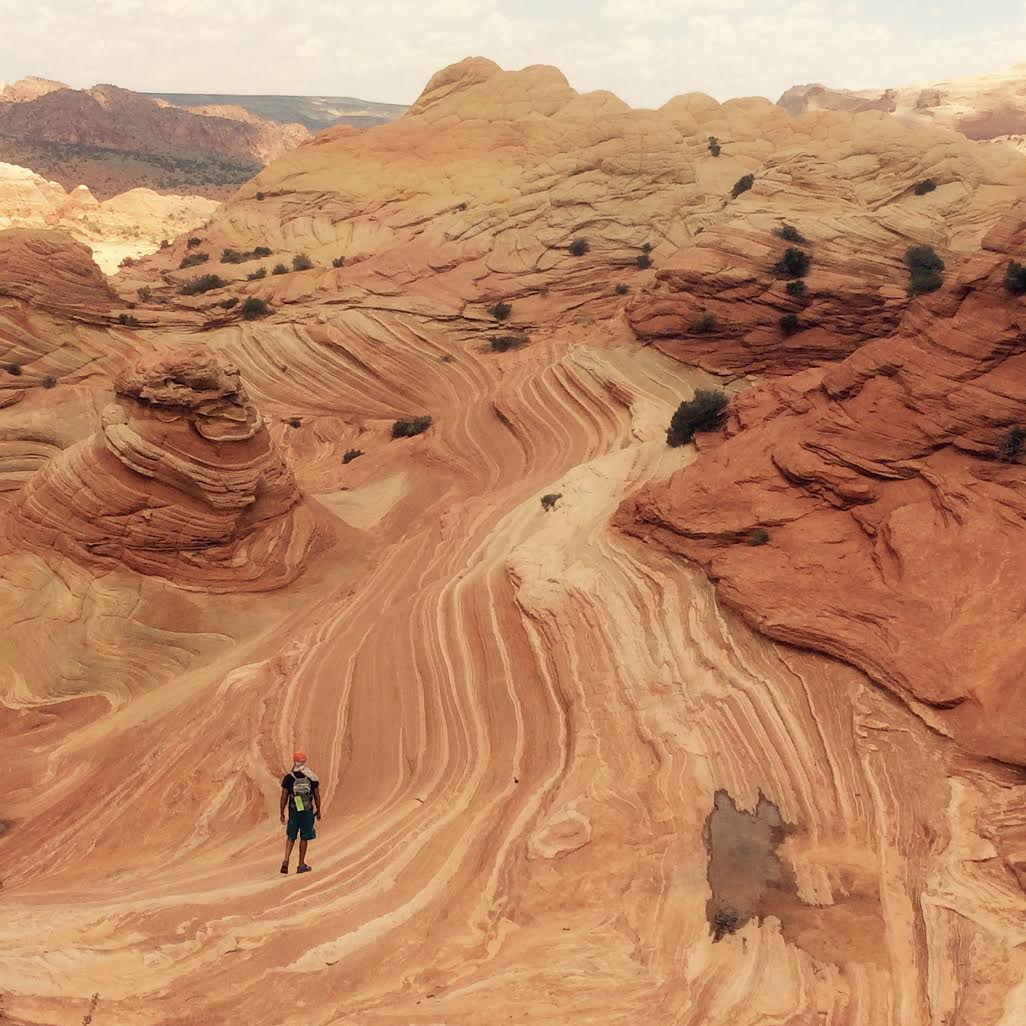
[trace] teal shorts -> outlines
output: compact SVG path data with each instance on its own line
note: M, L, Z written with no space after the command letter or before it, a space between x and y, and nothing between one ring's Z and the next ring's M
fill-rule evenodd
M287 838L292 841L296 841L297 835L304 841L314 840L316 836L314 813L312 809L297 811L290 800L286 830Z

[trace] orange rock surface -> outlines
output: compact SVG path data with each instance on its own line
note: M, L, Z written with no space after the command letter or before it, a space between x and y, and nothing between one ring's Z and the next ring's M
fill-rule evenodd
M58 234L44 260L41 233L14 233L0 308L0 362L22 359L24 372L0 380L21 399L0 410L0 739L1 993L14 1022L76 1026L88 1015L127 1026L475 1026L503 1022L728 1026L934 1026L940 1022L1012 1026L1026 976L1026 825L1021 768L996 763L982 728L1010 707L1011 599L971 662L955 650L969 620L953 615L951 640L930 633L959 595L982 610L982 566L1009 588L1021 471L989 457L1022 406L1015 373L1022 311L997 282L1020 231L1008 210L1026 194L1021 157L875 114L790 116L766 102L678 98L659 111L632 111L610 94L576 95L554 68L507 72L477 58L439 73L408 116L379 129L331 132L282 157L223 206L191 249L184 237L116 277L123 297L148 287L131 324L81 246ZM892 632L862 660L855 625L834 617L851 651L773 641L773 619L723 601L701 570L678 556L686 543L716 556L754 521L755 498L781 521L735 572L741 595L786 552L806 559L795 589L816 609L809 579L849 587L832 555L847 552L858 581L873 523L902 553L864 607ZM686 284L716 298L706 276L737 292L744 332L723 342L732 376L757 366L766 380L737 396L728 442L669 449L664 430L680 399L718 382L658 318L690 316ZM785 219L810 237L819 338L804 354L775 343L742 360L778 289L767 273ZM320 774L326 803L307 876L280 876L279 780L297 746ZM947 290L908 305L895 270L909 241L937 244L949 262ZM706 540L624 513L645 508L675 515L686 479L711 526ZM927 663L973 676L915 698L914 643ZM416 437L392 438L394 421L427 414L434 422ZM863 317L895 330L883 341L849 339ZM76 283L65 299L45 286L47 261ZM954 543L930 551L905 542L918 526ZM929 197L909 195L916 180L943 172L949 181ZM225 286L182 296L181 283L209 272ZM701 507L701 481L722 484L723 509ZM904 641L903 599L928 618ZM266 300L267 316L242 319L247 297ZM222 248L273 254L220 264ZM748 172L756 187L732 201L731 186ZM209 260L182 271L182 257L199 249Z

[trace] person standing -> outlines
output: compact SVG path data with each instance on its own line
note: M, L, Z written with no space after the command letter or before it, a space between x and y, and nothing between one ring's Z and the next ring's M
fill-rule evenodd
M297 873L310 872L312 867L305 862L308 842L316 838L315 820L321 820L321 803L318 776L307 766L307 754L302 751L296 751L293 756L293 768L283 777L280 805L280 820L286 827L286 838L285 857L280 870L282 874L288 875L291 855L297 836L300 841Z

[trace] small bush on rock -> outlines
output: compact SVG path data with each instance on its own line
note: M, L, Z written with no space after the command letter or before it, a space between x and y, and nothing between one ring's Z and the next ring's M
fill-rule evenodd
M562 493L550 493L541 497L541 505L546 512L551 512L555 507L557 503L562 497Z
M939 289L943 283L944 260L930 247L921 245L909 247L905 255L905 261L910 273L910 278L907 291L910 298L923 294L931 293Z
M314 265L312 260L305 254L299 254L294 256L292 262L293 270L298 271L303 271L312 269Z
M643 270L651 268L653 263L651 256L646 251L638 255L635 262L638 268Z
M350 449L345 452L342 458L342 463L345 465L365 454L362 450L353 448L355 449Z
M392 431L392 435L393 439L412 437L420 434L426 431L432 424L432 417L425 415L407 420L398 420L393 424Z
M511 304L501 301L495 304L490 308L489 312L494 319L498 321L505 321L510 317L512 310Z
M804 296L807 292L807 287L805 282L800 279L788 281L786 288L787 294L797 297Z
M118 316L118 324L125 326L134 327L140 325L138 319L131 315L126 313L123 313Z
M266 277L267 271L265 267L261 267L256 270L246 275L248 281L260 280Z
M345 259L343 256L333 258L332 265L335 269L343 267L345 263Z
M922 196L934 191L937 187L935 181L932 179L927 179L918 183L913 190L916 196Z
M151 288L147 286L142 286L137 291L138 299L143 302L149 302L152 297L152 292Z
M288 420L288 425L294 429L299 429L302 425L302 420L298 417L293 417Z
M490 342L490 347L493 352L504 352L522 347L527 341L524 336L514 335L504 335L492 338Z
M627 295L629 292L629 286L623 283L616 284L615 291L617 295Z
M796 247L788 247L773 268L778 275L794 278L800 278L807 275L811 264L811 259L805 251Z
M1011 261L1008 266L1004 283L1006 290L1015 295L1022 295L1026 294L1026 266L1016 261Z
M716 330L718 322L715 316L706 312L691 325L691 332L695 334L707 334Z
M230 297L221 302L221 307L227 310L233 309L237 305L239 301L237 297Z
M754 175L750 174L746 174L736 182L732 189L732 198L736 198L753 188L755 180Z
M809 240L794 226L789 224L785 224L774 230L774 234L778 237L787 241L799 244L807 244Z
M710 136L708 139L708 147L710 154L714 157L718 157L721 152L721 147L718 139L714 136Z
M667 434L667 444L674 448L691 442L695 433L715 430L722 424L729 401L727 395L723 391L698 389L691 400L683 401L673 415Z
M192 249L198 247L201 243L201 239L198 237L190 237L187 241L187 248Z
M792 313L787 313L780 318L778 323L784 334L788 336L792 335L800 330L800 321L796 314Z
M53 389L58 383L57 378L52 375L46 375L41 380L42 387L46 389Z
M178 291L180 295L191 295L200 294L226 286L226 282L217 275L213 274L207 274L190 280L182 284Z
M586 238L577 238L570 243L569 250L570 255L577 257L587 254L590 250L590 244Z
M747 545L754 547L764 545L770 540L769 533L764 529L760 528L752 531L748 536L746 540Z
M16 362L9 362L4 365L4 370L9 374L13 376L21 376L22 372L22 368L20 364Z
M209 254L205 252L196 252L188 254L181 259L179 266L180 269L184 269L198 265L207 262L209 258Z
M1018 463L1026 442L1026 429L1020 426L1015 426L1010 429L1003 438L997 449L997 457L1001 462L1010 463Z
M248 321L257 319L266 316L270 313L270 308L266 301L257 297L250 296L246 298L241 307L241 313L242 319Z
M288 273L288 267L283 263L279 263L274 266L272 273L274 275L280 275Z

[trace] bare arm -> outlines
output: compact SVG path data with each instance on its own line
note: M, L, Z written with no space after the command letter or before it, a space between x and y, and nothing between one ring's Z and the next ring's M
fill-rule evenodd
M313 793L315 817L319 820L321 817L321 801L319 784L313 788Z
M283 787L281 791L280 808L280 819L283 823L285 820L285 812L289 798L289 792Z

